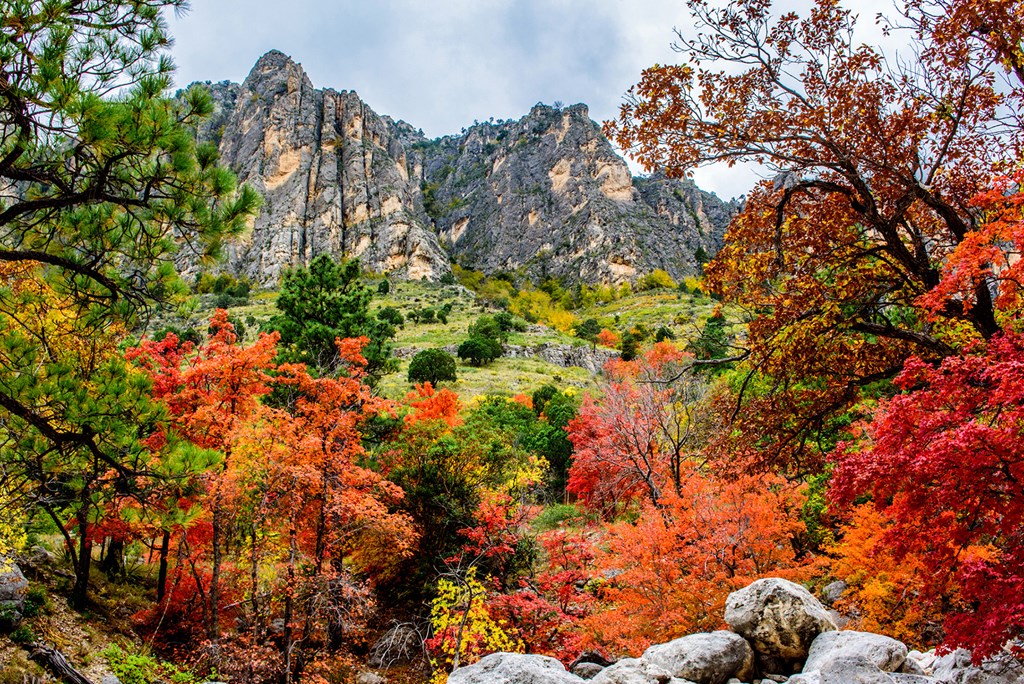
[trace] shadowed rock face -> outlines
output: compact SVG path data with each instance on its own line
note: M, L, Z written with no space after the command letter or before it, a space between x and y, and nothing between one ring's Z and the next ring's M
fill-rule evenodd
M437 279L451 270L448 252L464 266L489 272L521 270L533 278L562 277L568 282L624 282L661 268L677 278L697 272L697 254L712 256L720 247L726 225L738 208L696 188L691 182L656 176L635 180L582 104L562 109L538 105L520 121L477 124L460 135L430 141L408 124L377 115L352 91L316 90L301 67L282 53L273 50L262 57L241 85L226 82L208 84L217 106L213 117L200 128L201 138L218 142L223 161L266 199L248 239L229 248L228 269L266 287L275 285L283 267L306 264L320 252L360 257L366 267L412 278Z
M353 91L316 90L301 67L279 51L263 55L240 87L222 83L211 86L216 101L232 108L222 124L219 143L223 162L264 195L264 204L249 238L229 249L228 268L262 285L275 285L283 267L306 264L319 253L359 256L368 269L398 273L413 279L436 279L450 270L448 258L427 226L419 195L419 183L409 179L405 149L392 133L393 125L373 112Z

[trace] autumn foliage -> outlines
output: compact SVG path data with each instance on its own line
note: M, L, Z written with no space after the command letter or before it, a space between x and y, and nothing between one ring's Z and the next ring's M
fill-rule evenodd
M812 576L811 559L800 552L800 537L807 531L799 516L804 499L800 489L779 480L747 476L735 481L720 480L687 462L679 495L670 490L658 506L645 501L637 523L621 522L609 526L595 564L611 579L601 584L597 592L600 607L583 624L590 642L617 655L637 656L649 645L697 631L710 631L721 627L726 596L761 576L781 576L799 581Z
M410 551L416 536L410 519L392 508L403 497L400 489L357 463L364 453L359 430L361 423L391 407L373 396L361 381L365 360L360 354L364 339L338 341L338 354L349 371L337 378L313 378L301 364L275 365L277 335L263 335L251 346L240 345L223 310L214 316L208 341L196 348L169 335L160 342L145 341L128 355L152 375L155 395L167 404L171 425L151 438L153 443L169 442L172 435L223 455L219 465L207 471L191 501L207 514L171 529L176 548L164 551L177 557L166 598L169 605L141 618L155 621L151 628L158 633L167 612L205 615L205 637L216 644L225 635L224 616L243 619L250 629L230 642L233 649L249 643L250 660L295 676L315 659L316 648L335 641L341 613L351 610L349 594L360 593L352 568L370 578L385 574ZM261 647L273 619L283 619L282 652ZM287 391L288 406L278 408L262 401L275 387Z
M1024 631L1024 605L1016 588L1024 581L1024 490L1021 485L1024 468L1024 342L1017 333L1007 333L933 366L912 358L895 381L903 392L882 403L866 429L866 440L841 446L833 491L836 502L844 503L867 491L892 525L884 540L899 557L909 556L920 562L926 576L940 579L927 587L935 594L949 581L958 588L960 601L947 620L947 636L951 643L970 645L990 654Z

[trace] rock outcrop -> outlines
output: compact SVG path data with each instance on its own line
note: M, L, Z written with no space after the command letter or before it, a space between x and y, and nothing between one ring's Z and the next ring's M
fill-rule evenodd
M27 592L29 585L27 580L18 565L8 558L0 556L0 625L4 624L8 626L15 624L21 620Z
M410 180L406 150L395 134L395 124L372 111L353 91L316 90L301 66L282 53L273 50L260 58L241 86L223 82L210 86L217 107L211 124L200 133L218 142L223 162L264 196L264 205L249 236L242 243L229 248L228 268L264 286L275 286L283 267L305 265L318 253L358 256L369 269L398 273L412 279L435 279L450 271L449 260L431 231L423 211L418 180Z
M790 684L1024 684L1024 664L1008 655L974 666L968 651L958 650L943 656L912 651L895 639L871 633L834 630L823 606L804 587L775 578L762 580L729 596L727 603L728 623L745 634L727 631L694 634L648 648L640 659L623 659L596 672L591 667L585 673L594 684L770 684L781 681ZM494 653L477 663L457 670L448 680L453 684L580 684L588 680L567 672L557 661L539 656ZM782 672L765 671L764 662L785 663L788 669Z
M558 660L544 656L503 653L496 653L487 656L471 666L458 669L448 677L448 684L578 684L584 680L568 672Z
M562 277L568 282L623 282L661 268L677 278L691 274L721 246L725 227L738 206L701 191L692 182L662 177L635 178L582 104L558 109L540 104L519 121L477 124L460 134L429 141L411 125L377 114L353 92L315 88L301 66L279 51L262 56L242 84L224 82L203 84L212 92L215 113L198 129L200 139L218 143L222 159L240 178L263 194L265 203L249 236L229 250L228 269L263 286L275 286L284 267L307 264L319 252L360 257L366 267L411 278L438 279L450 270L450 260L489 273L519 270L533 278Z
M726 631L717 631L709 634L702 633L685 636L667 643L649 647L643 654L643 660L658 666L669 672L672 676L702 684L724 684L731 678L747 680L753 675L754 653L747 641L735 633Z
M452 136L414 146L421 160L425 203L443 240L460 263L487 272L523 270L534 278L561 277L570 282L623 282L661 268L677 278L696 273L699 263L717 251L736 206L698 189L691 182L656 176L635 179L582 104L558 109L539 104L519 121L476 124L461 136Z
M868 662L886 672L894 672L900 669L906 659L908 649L903 643L886 636L870 633L854 631L828 631L820 634L814 639L803 668L808 671L822 669L832 661L850 659L856 659Z

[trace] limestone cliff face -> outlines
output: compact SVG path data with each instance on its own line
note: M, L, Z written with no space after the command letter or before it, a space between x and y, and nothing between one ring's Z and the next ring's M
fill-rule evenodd
M449 262L423 214L418 181L410 181L405 149L392 132L393 124L374 113L354 92L315 89L302 68L282 53L274 51L262 56L240 87L222 83L211 87L219 106L230 110L219 129L206 132L212 139L217 132L223 161L264 196L264 204L249 238L229 249L228 267L262 285L275 285L283 267L306 264L319 253L358 256L366 268L397 273L413 279L436 279L450 270Z
M523 269L533 277L559 276L570 282L622 282L661 268L678 278L697 272L697 256L712 255L720 248L724 229L737 207L697 188L690 182L657 177L634 179L624 160L617 155L583 104L561 109L538 105L521 121L477 124L463 135L412 146L420 162L426 206L443 241L461 264L488 272Z
M560 109L539 105L519 121L477 124L461 134L430 141L408 124L375 114L353 91L316 90L301 67L279 51L264 54L241 85L225 82L209 84L216 106L214 115L199 131L201 138L218 142L223 161L264 196L265 203L249 237L229 249L228 269L264 286L275 286L284 267L307 264L317 253L358 256L367 268L413 278L436 279L450 271L450 259L488 273L520 270L532 278L561 277L568 282L623 282L660 268L679 278L696 272L698 257L714 255L736 206L698 189L691 183L662 177L634 178L582 104Z

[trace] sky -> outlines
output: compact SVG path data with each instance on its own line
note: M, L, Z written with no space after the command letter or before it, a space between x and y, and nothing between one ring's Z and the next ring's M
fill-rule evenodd
M243 80L258 58L270 49L281 50L303 66L316 87L356 91L375 112L409 122L430 137L457 133L477 120L520 118L537 102L587 103L592 118L600 122L615 116L626 90L638 81L644 67L681 60L672 47L675 26L687 30L688 15L683 0L288 0L192 0L190 13L169 18L179 87L195 81ZM696 184L727 199L744 194L758 179L755 169L714 167L696 170ZM858 6L869 8L885 0L861 0Z

